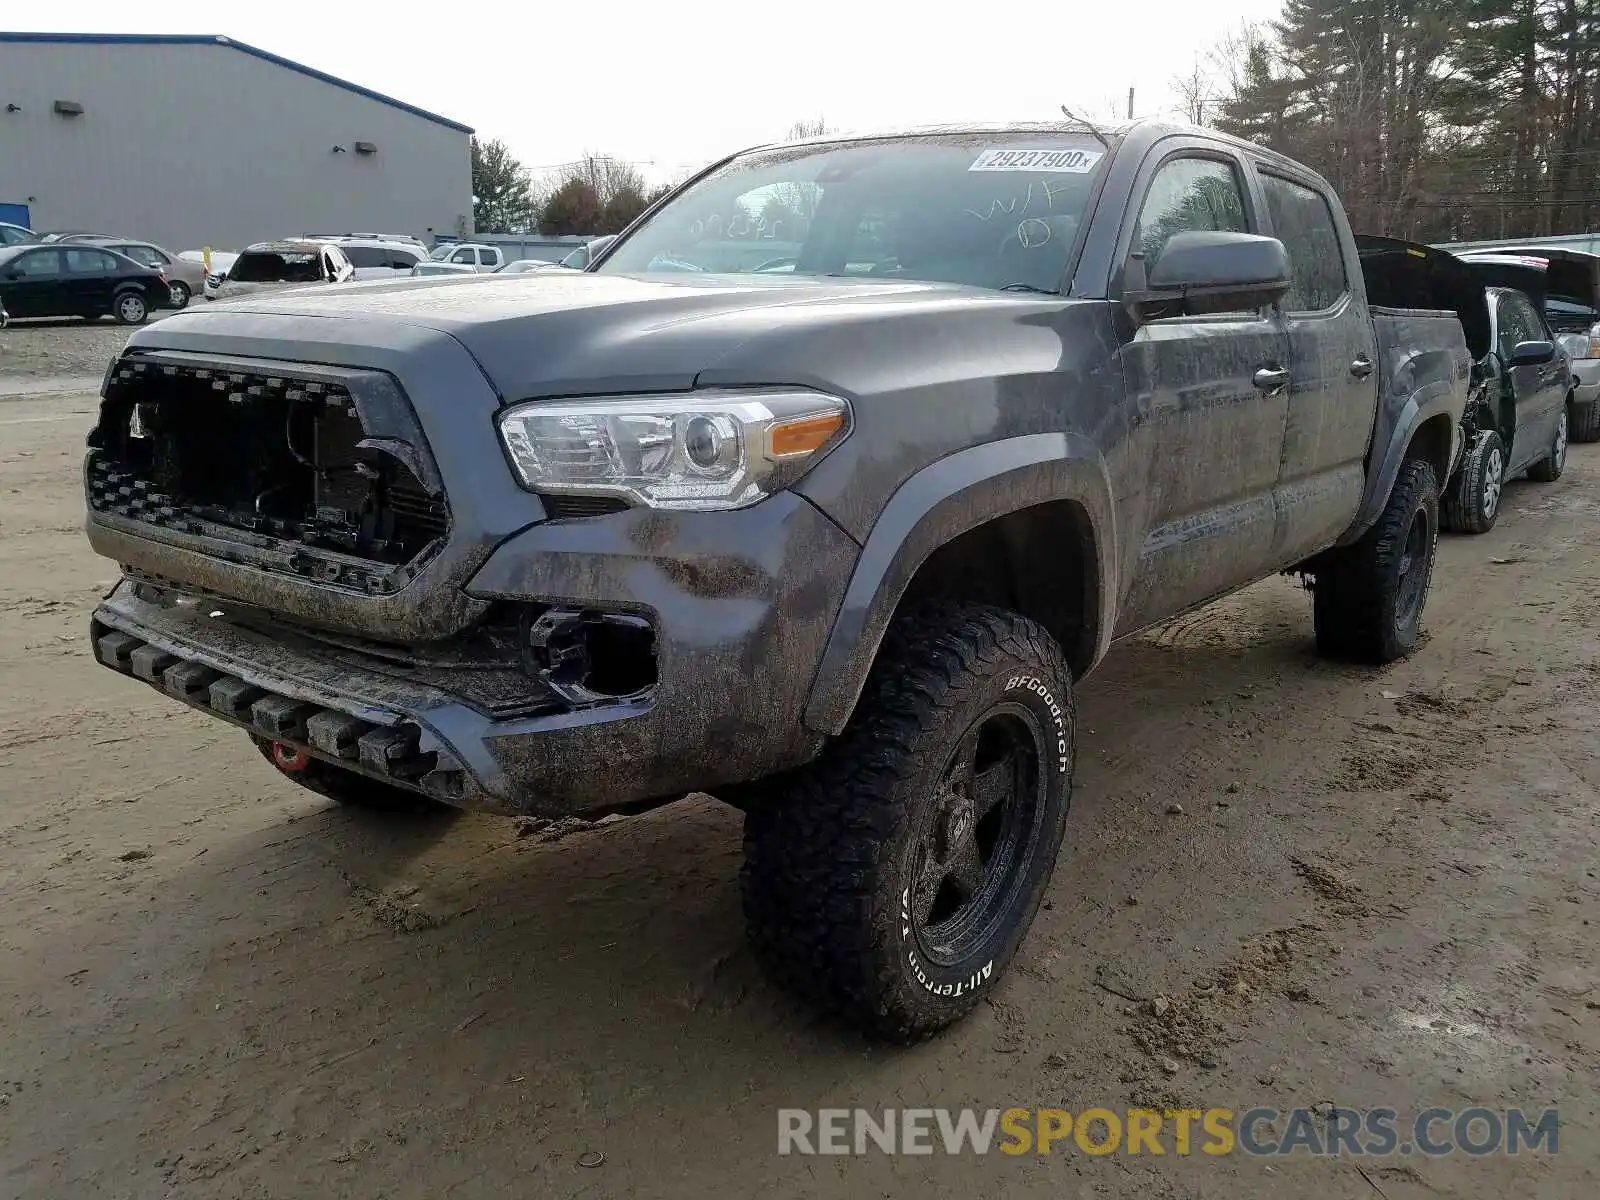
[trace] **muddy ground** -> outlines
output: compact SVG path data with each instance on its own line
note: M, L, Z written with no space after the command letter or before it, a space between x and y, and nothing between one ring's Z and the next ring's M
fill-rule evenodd
M114 330L14 328L0 335L0 527L0 1196L43 1197L948 1196L1263 1198L1592 1197L1600 1193L1600 955L1600 735L1600 446L1577 446L1558 484L1512 484L1496 531L1443 542L1420 653L1382 672L1331 666L1312 657L1308 597L1276 579L1117 649L1082 690L1080 776L1070 831L1047 903L1012 972L972 1020L910 1052L870 1047L791 1003L761 980L740 938L737 814L703 797L555 840L491 817L377 818L340 810L276 778L240 735L95 665L85 639L89 610L116 572L85 547L77 470L95 399L84 391L25 396L25 382L99 373ZM1309 1106L1325 1104L1561 1109L1560 1153L1552 1156L1311 1160L1188 1157L777 1158L777 1108L1054 1105Z

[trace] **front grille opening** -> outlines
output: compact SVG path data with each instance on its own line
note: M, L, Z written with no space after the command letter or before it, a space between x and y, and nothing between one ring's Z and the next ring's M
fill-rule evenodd
M389 565L407 564L447 532L448 516L443 500L430 495L408 466L380 448L360 445L366 435L350 392L336 383L187 366L124 363L117 368L102 404L100 424L91 438L90 501L95 508L158 524L210 533L209 524Z

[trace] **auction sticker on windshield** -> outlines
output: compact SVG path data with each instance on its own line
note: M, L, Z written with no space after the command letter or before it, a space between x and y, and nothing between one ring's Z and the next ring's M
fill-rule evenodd
M1095 150L1048 148L1011 148L986 149L968 169L970 172L989 171L1022 171L1084 174L1092 171L1104 155L1103 151Z

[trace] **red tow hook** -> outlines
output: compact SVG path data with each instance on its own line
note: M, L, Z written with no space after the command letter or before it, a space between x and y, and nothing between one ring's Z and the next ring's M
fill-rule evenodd
M270 748L271 758L275 766L287 773L296 773L305 769L311 760L307 750L279 741L273 741Z

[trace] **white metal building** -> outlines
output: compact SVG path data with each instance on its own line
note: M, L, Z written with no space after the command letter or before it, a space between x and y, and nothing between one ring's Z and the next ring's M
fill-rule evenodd
M228 248L291 234L365 232L461 235L472 233L470 127L222 36L96 35L0 32L0 219L42 230L85 230L148 239L175 250L207 246Z

